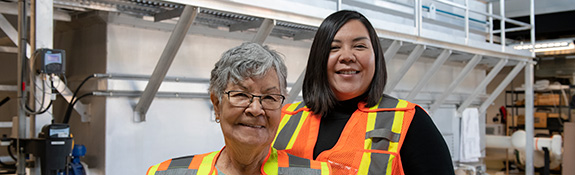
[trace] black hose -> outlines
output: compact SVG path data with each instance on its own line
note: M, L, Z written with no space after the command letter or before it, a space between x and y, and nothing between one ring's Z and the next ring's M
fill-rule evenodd
M93 93L91 92L89 93L83 94L83 95L77 98L71 103L70 102L69 107L72 106L73 106L81 99L85 97L93 95ZM67 114L64 120L64 123L67 124L69 122L70 116L71 115ZM71 111L70 109L69 111Z
M10 97L8 97L4 98L1 102L0 100L0 106L4 105L6 102L10 100Z
M13 159L13 160L17 161L17 159L14 155L12 151L11 146L6 147L8 148L8 152L9 154Z
M75 104L77 100L76 98L77 94L82 86L86 83L89 79L94 77L94 74L91 75L85 78L77 88L74 93L73 96L68 105L66 111L63 121L63 123L67 124L69 121L73 107Z

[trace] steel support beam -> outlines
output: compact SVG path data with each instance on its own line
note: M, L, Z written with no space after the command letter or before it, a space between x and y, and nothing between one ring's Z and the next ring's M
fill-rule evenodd
M299 95L299 94L302 90L303 81L305 76L306 69L305 68L299 76L295 83L292 87L289 93L288 97L285 102L286 103L291 103L295 101L295 100Z
M13 27L5 17L4 15L0 15L0 27L8 37L9 39L13 41L16 46L20 45L19 44L18 34L18 30ZM30 51L29 49L31 48L29 43L25 42L26 44L27 51L26 52L26 57L29 58L30 58Z
M392 43L385 52L384 55L384 56L386 63L390 63L390 62L396 54L403 44L403 42L399 40L394 40Z
M460 73L448 87L435 101L430 108L429 112L432 113L436 111L443 103L445 100L465 78L477 64L478 64L482 57L481 55L475 55L466 65L462 70Z
M276 24L276 20L274 19L265 18L258 31L252 40L252 42L262 44L264 43L265 39L269 36Z
M1 91L16 92L18 90L18 86L14 85L0 85L0 93Z
M480 113L484 114L487 109L492 103L501 93L507 86L516 76L523 68L524 67L526 63L524 62L519 62L505 78L503 81L501 81L497 87L483 103L480 107L479 110Z
M534 157L534 116L534 92L533 88L534 80L534 63L528 63L525 67L525 124L526 138L525 153L525 157L526 175L534 175L534 163L533 165Z
M0 53L18 53L18 48L16 47L4 46L0 46Z
M414 49L410 54L405 62L400 69L399 69L388 83L385 88L384 93L388 94L393 91L393 90L397 85L399 82L407 72L412 65L418 60L426 47L425 45L417 45Z
M485 88L501 70L505 65L508 61L508 59L504 58L499 61L488 74L485 78L475 89L465 101L461 104L457 110L458 113L462 113L465 108L467 108L477 96L480 92L484 90Z
M134 110L134 120L137 122L145 121L145 116L158 90L172 63L174 58L182 43L192 23L199 12L199 8L191 6L186 5L183 12L174 29L162 54L146 87L142 96L136 106Z
M53 49L54 39L54 11L53 0L31 0L30 26L30 37L29 41L31 46L29 51L33 52L38 49L43 48ZM32 64L30 64L30 68L31 72L29 72L30 82L29 81L30 86L29 90L32 95L29 99L30 106L35 110L39 110L43 107L41 102L37 99L43 100L49 104L50 99L40 99L44 93L36 84L42 82L38 79L48 77L42 74L37 76ZM31 138L35 138L40 131L36 131L36 125L42 126L51 123L53 118L51 107L47 113L30 115L30 124L29 133ZM35 63L36 58L30 57L30 62ZM39 173L39 167L34 169ZM40 165L36 163L38 167Z
M0 1L0 13L4 14L17 15L18 15L18 5L13 3L3 2ZM53 11L53 20L70 22L71 21L71 17L67 12L59 11Z
M426 73L419 81L415 87L408 95L405 99L409 101L413 100L417 94L421 91L424 86L428 84L429 81L432 77L439 69L445 62L449 57L451 55L452 51L448 49L444 49Z

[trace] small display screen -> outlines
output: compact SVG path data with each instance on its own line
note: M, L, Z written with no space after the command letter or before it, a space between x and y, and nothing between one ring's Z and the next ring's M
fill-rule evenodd
M45 64L47 65L53 63L60 63L61 65L62 61L62 57L61 59L62 55L59 53L46 53L45 56Z

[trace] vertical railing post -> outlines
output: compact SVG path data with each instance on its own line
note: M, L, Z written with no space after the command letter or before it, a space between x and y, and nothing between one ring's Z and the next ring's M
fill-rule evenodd
M470 35L469 28L469 21L470 17L469 16L469 0L465 0L465 44L468 44L469 42Z
M525 131L526 133L525 138L526 142L525 149L525 175L534 175L534 166L533 161L534 155L533 150L534 152L534 93L533 88L534 78L533 67L534 69L533 63L529 62L525 67L525 126Z
M488 14L489 12L490 16L488 17L489 25L488 34L489 32L489 43L492 44L493 44L493 17L490 15L494 15L493 14L493 4L492 2L488 2Z
M505 14L505 0L500 0L500 14L501 18L500 23L501 38L500 36L501 50L503 52L505 52L506 44L506 40L505 23L506 19Z

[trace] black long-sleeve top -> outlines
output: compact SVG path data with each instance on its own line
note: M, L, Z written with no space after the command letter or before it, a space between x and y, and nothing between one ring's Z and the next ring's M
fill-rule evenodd
M449 175L454 174L454 170L450 153L445 141L441 134L427 113L419 107L416 107L416 111L407 133L402 147L400 153L402 164L405 174L410 175L424 175L428 174L441 175ZM315 160L322 151L331 149L336 143L347 122L351 116L357 109L358 104L363 98L360 97L339 102L335 109L326 114L321 120L318 136L313 155Z

